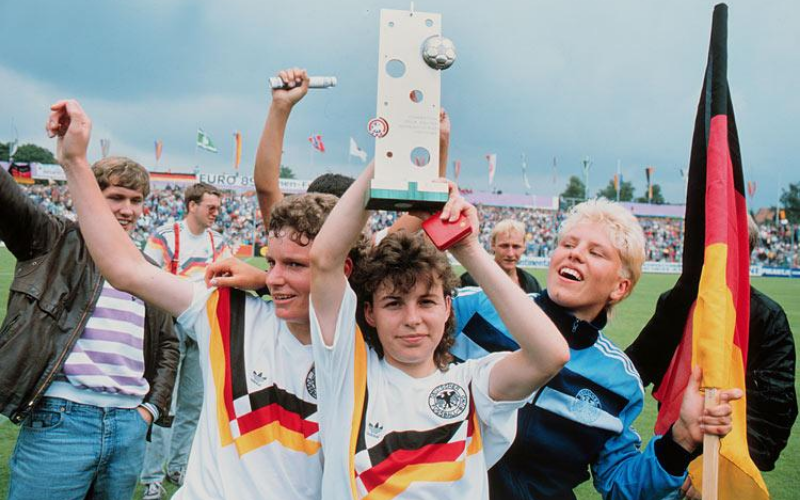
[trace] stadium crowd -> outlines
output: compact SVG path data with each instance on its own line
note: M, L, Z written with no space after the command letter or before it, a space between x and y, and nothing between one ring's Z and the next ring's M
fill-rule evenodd
M560 212L531 208L478 205L482 220L480 239L485 248L489 248L490 231L496 223L506 218L512 218L526 224L526 257L547 257L554 247L557 229L562 217ZM255 195L251 193L241 194L231 191L225 194L216 229L224 235L232 249L239 245L265 246L267 242ZM800 224L777 226L771 225L760 225L759 243L751 255L751 263L784 267L800 267L800 253L797 246L800 241ZM682 242L684 225L682 218L640 217L638 219L644 230L647 242L646 251L648 261L667 262L680 262L683 248ZM150 233L163 224L182 219L184 215L183 187L168 186L161 189L155 189L147 199L144 212L133 235L134 240L142 247ZM32 200L50 213L74 218L71 199L65 185L42 186L33 185L24 187ZM372 217L371 226L374 231L390 226L397 216L390 212L378 212Z

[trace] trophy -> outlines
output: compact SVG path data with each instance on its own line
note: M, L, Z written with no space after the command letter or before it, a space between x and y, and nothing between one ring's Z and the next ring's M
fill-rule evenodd
M405 211L414 209L437 210L445 204L448 198L448 187L446 183L434 182L439 176L439 123L441 80L441 70L449 68L456 60L455 47L451 41L441 36L441 14L414 11L382 9L380 16L380 30L377 105L376 117L368 122L368 131L375 139L375 173L371 183L366 203L368 209Z

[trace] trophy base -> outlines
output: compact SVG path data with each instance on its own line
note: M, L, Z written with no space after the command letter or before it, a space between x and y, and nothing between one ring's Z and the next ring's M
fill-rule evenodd
M435 211L441 209L448 200L448 192L423 191L417 190L417 182L411 181L408 184L408 189L396 189L370 188L367 195L366 208L370 210L405 211L419 210L430 211Z

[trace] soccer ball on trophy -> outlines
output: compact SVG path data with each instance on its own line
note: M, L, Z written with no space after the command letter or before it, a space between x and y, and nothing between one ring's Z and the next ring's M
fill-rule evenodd
M434 35L425 40L422 47L422 56L427 65L434 69L441 70L448 69L456 61L456 53L454 43L449 39L438 35Z

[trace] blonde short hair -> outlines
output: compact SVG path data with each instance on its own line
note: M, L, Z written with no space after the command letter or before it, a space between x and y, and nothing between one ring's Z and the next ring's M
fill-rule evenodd
M588 200L574 206L569 212L566 219L561 224L557 237L557 242L561 241L562 237L574 227L581 223L602 224L612 244L619 254L622 265L621 272L622 277L630 280L631 284L624 298L630 294L641 276L643 264L645 260L645 238L644 233L635 216L621 205L603 198Z
M510 219L504 219L495 225L491 231L490 240L493 246L496 241L497 236L501 234L506 234L512 232L517 232L521 234L524 240L526 233L524 224L518 221Z

